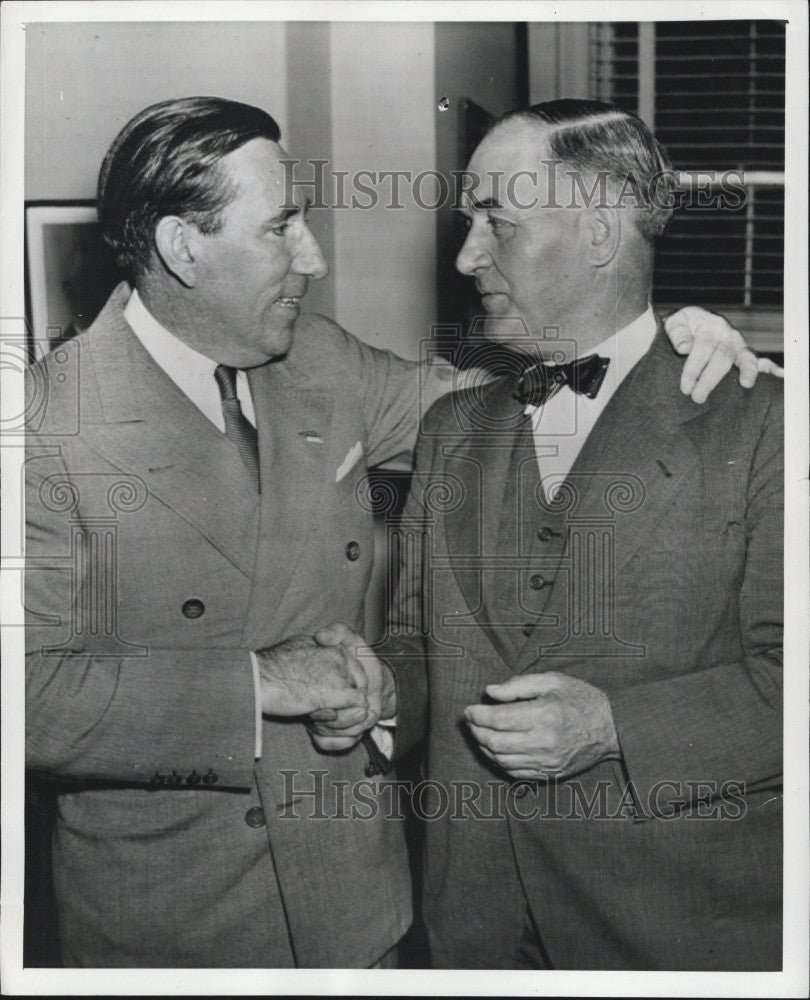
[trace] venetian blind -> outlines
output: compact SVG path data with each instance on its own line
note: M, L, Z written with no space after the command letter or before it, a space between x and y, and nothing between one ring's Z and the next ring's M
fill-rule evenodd
M699 22L618 23L594 25L591 32L591 93L641 116L669 150L675 169L681 171L684 206L676 211L667 234L658 247L654 294L656 303L670 306L692 301L728 312L750 332L757 331L760 348L778 349L783 299L785 24L775 21L703 21Z

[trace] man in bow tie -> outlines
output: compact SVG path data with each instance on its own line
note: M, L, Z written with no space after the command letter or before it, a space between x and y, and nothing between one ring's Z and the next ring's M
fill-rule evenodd
M362 670L347 638L362 629L364 598L372 567L373 521L361 491L368 467L411 457L418 421L418 366L366 345L326 318L298 313L309 280L325 276L328 266L307 224L305 203L289 205L278 125L263 110L202 96L161 103L143 111L124 127L105 158L99 181L99 216L105 240L132 281L117 288L93 327L45 357L30 373L32 416L27 477L28 571L27 758L29 767L60 779L54 863L64 961L79 966L318 967L386 965L411 921L411 891L402 820L391 816L389 780L366 770L379 756L371 737L344 754L326 756L312 743L321 725L344 740L394 711L383 668ZM364 781L373 814L327 820L346 788ZM398 738L405 746L416 737L409 727L407 688L399 700ZM756 378L756 362L734 333L730 341L749 382ZM694 391L703 393L724 371L722 350ZM707 340L698 338L689 391L707 359ZM450 383L427 377L423 393L435 399ZM677 395L678 368L667 387Z
M467 170L478 183L463 207L470 229L456 266L475 280L487 317L486 338L509 349L500 380L440 399L423 421L400 551L423 557L402 562L397 606L386 642L377 650L404 683L416 685L426 659L429 684L428 776L435 796L426 811L424 910L435 965L453 967L621 969L778 969L781 961L781 836L782 398L780 381L765 376L750 393L726 379L704 408L677 391L678 361L650 304L655 244L671 214L665 187L655 191L669 168L666 153L639 119L597 102L562 100L515 112L496 124L477 149ZM638 198L620 199L630 180Z

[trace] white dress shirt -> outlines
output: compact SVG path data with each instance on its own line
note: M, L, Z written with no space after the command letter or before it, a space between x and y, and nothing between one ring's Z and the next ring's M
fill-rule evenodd
M655 337L657 326L652 307L648 306L647 310L630 324L584 353L583 357L594 353L611 360L595 400L574 392L566 385L540 407L528 405L524 411L532 417L535 448L546 498L551 501L574 464L588 436L614 393L631 370L649 349Z
M124 311L124 317L145 349L178 387L223 434L225 429L220 393L213 374L218 363L193 349L161 325L146 308L139 296L138 291L134 289ZM237 395L245 417L255 426L255 413L246 374L238 369L236 384Z
M153 359L198 409L223 433L225 429L221 396L214 375L217 363L189 346L161 325L146 308L134 289L124 309L124 317L140 342ZM257 657L251 650L249 653L253 672L255 704L255 757L260 759L262 752L262 719L259 669ZM246 374L240 369L237 374L237 395L246 418L255 426L255 413Z

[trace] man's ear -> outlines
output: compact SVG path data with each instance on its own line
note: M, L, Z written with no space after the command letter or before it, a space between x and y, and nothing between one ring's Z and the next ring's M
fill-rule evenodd
M158 254L165 268L188 288L194 287L197 281L197 273L194 250L196 227L177 216L165 216L158 221L155 232L155 243Z
M605 266L613 260L618 252L621 241L621 225L620 214L613 208L605 206L597 206L587 210L584 215L585 237L587 242L586 257L587 261L594 266L600 267Z

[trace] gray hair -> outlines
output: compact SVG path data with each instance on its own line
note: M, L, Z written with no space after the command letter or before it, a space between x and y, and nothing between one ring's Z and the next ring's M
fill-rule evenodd
M640 118L611 105L597 101L580 99L560 99L508 112L492 126L491 132L510 122L524 121L541 126L551 157L574 169L604 174L615 189L632 192L638 210L633 212L633 218L641 235L650 243L663 234L672 215L674 207L673 189L674 181L670 159L664 146L658 142Z

